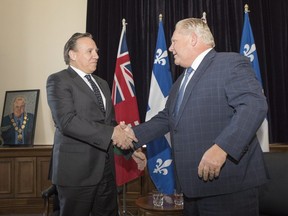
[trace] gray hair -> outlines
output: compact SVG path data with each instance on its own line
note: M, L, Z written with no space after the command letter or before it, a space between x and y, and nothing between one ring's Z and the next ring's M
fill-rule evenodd
M180 20L176 25L176 29L180 31L180 32L184 34L188 34L192 32L194 32L197 36L201 38L204 43L211 46L211 47L215 47L215 45L214 38L207 24L202 19L194 18L188 18L186 19Z
M19 95L17 96L13 99L13 100L11 104L11 108L12 112L14 108L16 102L21 101L23 102L26 107L26 97L22 96L23 95Z
M88 37L92 39L93 39L93 36L89 33L76 33L71 36L71 37L66 43L64 47L64 60L67 66L68 65L70 64L70 60L69 51L71 50L75 50L76 48L76 44L78 39L86 37Z
M25 105L26 103L26 98L25 97L21 95L22 96L16 96L13 101L13 103L14 105L16 101L23 101Z

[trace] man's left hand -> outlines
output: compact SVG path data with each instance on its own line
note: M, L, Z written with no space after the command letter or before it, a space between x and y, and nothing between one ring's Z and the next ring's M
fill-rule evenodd
M132 157L137 164L138 168L140 171L144 170L145 166L146 168L147 163L147 159L145 155L141 150L142 149L137 149L132 155Z
M226 160L227 154L224 150L223 150L216 144L215 143L212 147L205 152L199 164L198 169L198 176L204 180L204 181L208 181L208 179L211 181L218 177L219 177L221 169Z

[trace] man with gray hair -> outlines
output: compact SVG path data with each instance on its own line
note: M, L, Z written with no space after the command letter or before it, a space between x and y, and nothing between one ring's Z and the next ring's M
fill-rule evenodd
M207 24L200 19L188 18L178 22L172 37L172 42L169 51L173 53L175 64L185 68L184 72L176 81L172 87L164 109L147 122L141 124L131 129L123 125L127 133L135 134L138 140L131 148L137 148L148 142L169 132L171 136L172 150L175 167L178 190L184 193L184 215L189 216L258 216L258 186L267 182L267 175L264 164L262 151L256 136L256 132L266 115L267 111L267 103L261 87L253 71L250 61L238 53L218 52L214 50L215 42Z

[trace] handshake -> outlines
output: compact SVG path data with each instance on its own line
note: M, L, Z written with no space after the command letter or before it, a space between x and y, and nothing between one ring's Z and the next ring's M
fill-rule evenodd
M126 123L122 121L118 126L114 127L114 130L112 136L113 145L115 145L120 148L124 150L131 149L129 148L134 149L133 141L134 142L138 142L137 138L136 138L132 128L125 124Z
M119 126L114 127L114 130L112 136L113 145L118 147L122 149L123 150L132 149L136 151L133 152L132 157L137 165L138 169L142 171L146 167L147 163L147 159L145 155L141 150L141 148L140 148L136 150L135 149L133 143L134 142L138 142L137 138L135 136L134 132L131 127L130 127L124 123L126 122L120 122Z

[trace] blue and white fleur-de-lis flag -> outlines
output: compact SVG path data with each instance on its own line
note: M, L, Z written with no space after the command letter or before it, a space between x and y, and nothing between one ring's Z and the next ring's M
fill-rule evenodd
M249 19L248 10L246 10L244 15L245 17L243 29L241 42L240 49L240 54L241 54L248 57L254 69L257 78L261 84L263 88L260 70L259 65L258 58L256 50L256 46L254 40L253 34ZM257 137L261 146L263 152L269 152L269 139L268 122L266 117L257 132Z
M158 34L153 68L151 79L149 98L146 116L146 121L150 120L151 118L164 108L167 99L172 85L172 80L165 37L164 32L162 21L160 21L159 24ZM154 140L147 144L147 148L148 170L151 178L156 188L161 192L165 194L173 194L175 185L174 176L173 160L172 160L170 140L170 134L166 134L166 135L160 138Z

